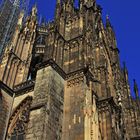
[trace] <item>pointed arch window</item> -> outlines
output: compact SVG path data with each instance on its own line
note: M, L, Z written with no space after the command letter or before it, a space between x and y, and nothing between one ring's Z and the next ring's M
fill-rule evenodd
M8 132L8 138L11 140L24 140L25 138L25 129L27 125L29 119L30 107L30 106L32 102L32 98L33 97L30 96L26 97L14 111L12 115L9 123Z

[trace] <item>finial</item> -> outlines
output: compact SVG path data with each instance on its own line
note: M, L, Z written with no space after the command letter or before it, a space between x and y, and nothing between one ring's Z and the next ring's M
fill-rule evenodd
M109 15L107 13L106 18L107 19L109 20Z
M37 12L37 4L36 2L32 8L32 15L35 16L36 16Z
M123 62L123 69L126 74L128 74L127 65L126 67L126 62Z
M106 27L112 27L109 17L109 15L106 15Z
M57 4L61 4L61 0L57 0Z
M24 11L21 11L19 15L19 16L17 24L18 26L22 26L22 24L24 16Z

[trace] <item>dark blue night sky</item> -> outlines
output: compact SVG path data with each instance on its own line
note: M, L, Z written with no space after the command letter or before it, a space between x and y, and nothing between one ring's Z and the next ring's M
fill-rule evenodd
M97 3L100 4L103 9L103 17L104 21L107 13L109 16L115 31L117 40L118 47L120 51L120 54L121 62L125 61L128 68L129 73L129 77L131 85L132 91L133 89L133 81L134 77L136 79L139 86L140 88L140 73L139 75L140 69L140 0L97 0ZM44 15L48 21L49 20L53 19L54 12L55 8L55 4L56 0L36 0L38 6L39 12L40 15L41 13L43 17ZM32 0L31 3L34 3L34 0Z

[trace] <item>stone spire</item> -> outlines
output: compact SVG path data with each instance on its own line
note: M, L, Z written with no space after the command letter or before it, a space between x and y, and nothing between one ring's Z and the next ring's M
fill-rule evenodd
M35 4L32 8L31 16L36 16L37 14L37 5Z
M128 72L125 61L123 64L123 71L125 78L126 81L128 81Z
M127 97L129 102L129 106L131 106L132 101L131 98L131 94L129 80L129 76L127 67L125 62L123 62L123 66L122 70L124 78L124 83L126 88L126 92L125 96Z
M112 28L112 27L108 14L106 17L106 28Z
M82 3L83 1L83 5L86 5L89 9L89 7L93 7L96 3L96 0L81 0Z
M57 4L61 4L61 0L57 0L56 4L57 2Z
M58 19L59 15L60 17L61 7L61 0L57 0L56 5L56 9L55 18Z
M31 37L35 31L37 23L37 8L36 3L32 8L31 13L27 18L26 23L25 21L25 26L23 30L24 31L24 35L28 35L26 34L30 35L28 36L31 40L33 38Z
M74 0L64 0L63 3L64 3L65 11L71 13L74 9Z
M134 90L136 99L139 99L139 93L138 86L135 79L134 80Z
M110 44L109 45L113 47L115 50L117 47L117 45L115 33L112 25L111 24L108 14L106 17L106 28L107 34Z

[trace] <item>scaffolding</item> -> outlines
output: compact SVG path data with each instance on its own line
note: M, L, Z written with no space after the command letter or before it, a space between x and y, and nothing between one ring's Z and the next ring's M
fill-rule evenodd
M5 0L3 0L1 4L0 13L0 55L2 51L2 43L3 45L2 41L4 37L4 35L6 28L7 23L9 18L10 18L10 14L12 10L12 3L8 0L3 1Z
M0 60L1 60L3 52L6 46L6 44L10 42L15 29L19 14L21 10L23 10L25 14L25 18L26 17L28 13L29 1L30 0L3 0L1 4L0 11Z

